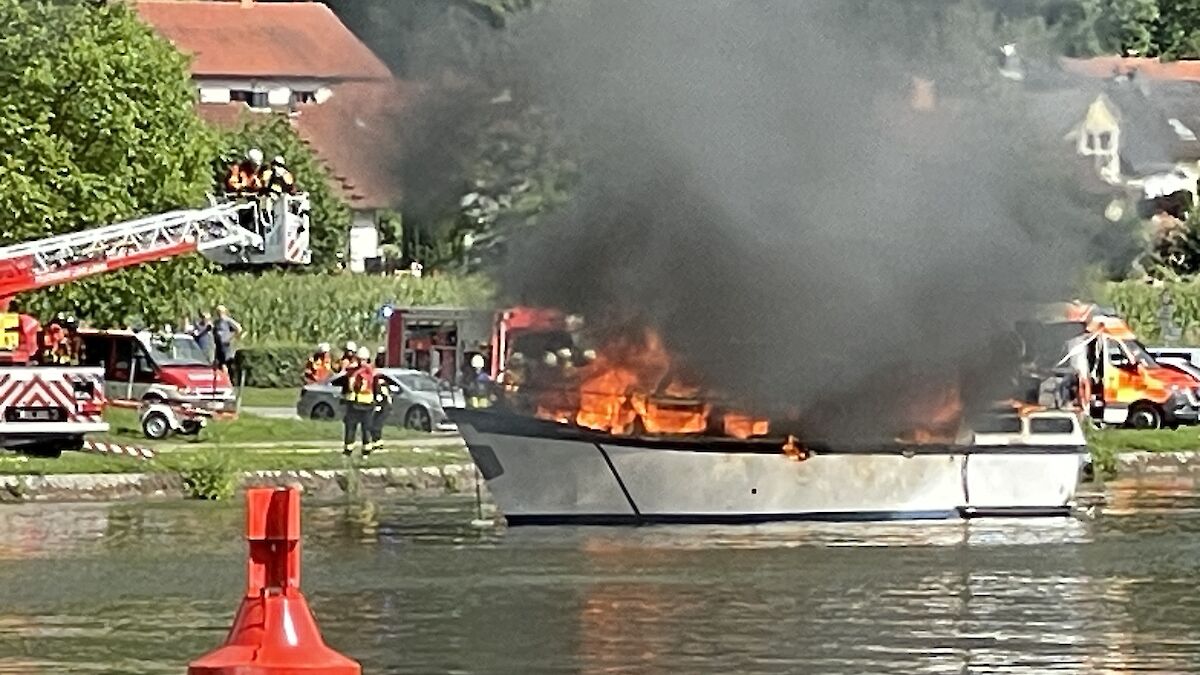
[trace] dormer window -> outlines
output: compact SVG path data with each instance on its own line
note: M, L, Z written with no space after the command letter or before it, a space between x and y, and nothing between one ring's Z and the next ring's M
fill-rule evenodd
M230 90L230 100L243 102L253 109L269 109L268 93L264 91Z

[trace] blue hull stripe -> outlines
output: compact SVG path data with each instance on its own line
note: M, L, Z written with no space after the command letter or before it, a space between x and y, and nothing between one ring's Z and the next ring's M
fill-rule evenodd
M704 514L545 514L509 515L504 517L510 526L565 525L597 525L601 526L655 524L749 524L774 522L862 522L932 520L942 520L984 517L1060 517L1070 515L1070 507L1047 507L1043 508L1004 508L976 510L864 511L788 513Z

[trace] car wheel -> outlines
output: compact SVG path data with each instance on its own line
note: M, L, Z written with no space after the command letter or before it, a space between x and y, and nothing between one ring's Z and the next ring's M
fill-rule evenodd
M332 420L335 416L335 410L330 404L323 402L319 402L312 407L310 414L311 419L320 420Z
M148 438L156 440L160 440L166 438L171 432L171 427L168 419L165 414L158 412L153 412L146 416L142 421L142 427L144 435Z
M414 406L406 412L404 420L404 426L409 429L427 432L432 431L432 421L431 416L428 410L422 406Z
M1132 407L1129 413L1129 423L1132 428L1146 430L1159 429L1162 425L1161 415L1157 409L1150 405L1140 404Z

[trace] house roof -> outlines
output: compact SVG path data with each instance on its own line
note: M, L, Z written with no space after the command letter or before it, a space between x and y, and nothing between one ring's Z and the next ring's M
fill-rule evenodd
M179 49L193 57L191 68L192 76L213 77L266 77L326 79L335 81L388 79L392 75L383 62L344 25L325 4L317 2L218 2L195 0L140 0L134 5L140 17Z
M325 103L301 104L289 118L292 125L329 171L336 187L352 208L363 210L393 207L398 204L401 194L395 168L400 158L400 147L396 140L405 102L411 98L413 85L392 80L391 82L345 83L331 86L332 95ZM246 116L264 114L251 112L243 103L199 104L199 111L206 120L218 125L231 126Z
M1062 59L1062 68L1068 72L1087 77L1100 78L1110 78L1116 75L1125 75L1134 70L1140 76L1155 80L1166 80L1200 82L1200 61L1185 61L1163 62L1153 58L1137 57L1102 56L1084 59Z
M1113 77L1110 69L1102 79L1094 75L1065 73L1068 77L1056 86L1029 92L1030 112L1043 130L1062 138L1079 126L1093 102L1101 98L1116 117L1121 131L1120 152L1123 163L1136 174L1163 170L1178 161L1200 159L1200 141L1188 133L1200 134L1200 82L1147 78L1140 69L1134 76ZM1115 59L1122 61L1151 61L1147 59Z

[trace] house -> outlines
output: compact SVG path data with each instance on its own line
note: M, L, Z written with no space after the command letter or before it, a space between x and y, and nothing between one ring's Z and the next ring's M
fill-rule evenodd
M137 0L135 8L141 18L191 58L191 76L197 88L200 114L212 123L231 125L247 114L284 114L334 178L335 188L346 198L354 213L347 259L351 271L363 271L366 259L378 256L378 218L382 211L399 206L398 181L391 178L398 151L394 138L400 112L413 87L395 79L385 64L337 18L325 4L316 2L256 2L249 0Z
M1161 68L1154 68L1152 77L1135 68L1113 68L1113 58L1083 62L1066 60L1058 79L1048 87L1045 82L1027 88L1035 115L1048 129L1071 147L1075 155L1089 162L1098 177L1109 185L1126 188L1141 201L1156 200L1183 192L1190 194L1189 201L1196 199L1200 165L1200 70L1197 78L1166 79ZM1117 59L1121 61L1150 61L1146 59Z

